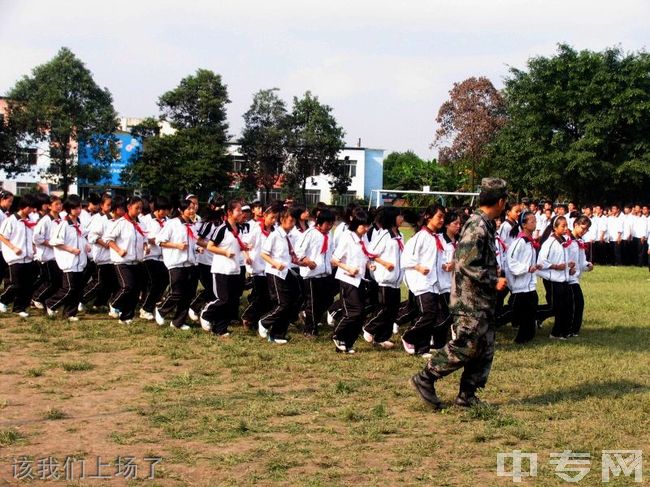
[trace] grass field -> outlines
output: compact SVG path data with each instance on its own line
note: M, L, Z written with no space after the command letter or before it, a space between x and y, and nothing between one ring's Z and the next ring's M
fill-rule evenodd
M15 457L26 456L31 462L51 455L62 463L66 456L88 459L86 475L94 474L97 455L106 463L118 456L136 456L140 477L146 476L144 457L164 457L156 467L156 479L132 484L163 485L400 485L508 485L513 481L496 476L496 454L516 449L539 453L538 477L522 481L529 485L562 485L549 462L549 453L567 450L591 453L591 472L578 485L601 485L601 449L640 449L650 454L650 364L649 275L646 269L598 268L584 279L586 314L582 337L565 343L548 340L549 321L531 345L514 345L511 327L499 331L496 357L488 386L480 396L491 406L468 410L452 407L436 414L426 407L407 384L408 378L424 364L400 350L380 351L358 342L356 356L337 355L327 337L308 342L293 329L294 340L284 347L272 345L238 328L231 338L219 339L198 330L184 333L140 321L126 327L104 316L88 315L75 325L35 317L24 320L13 317L0 317L0 484L14 484L11 467ZM439 384L440 394L447 402L454 399L458 384L457 373ZM609 485L631 485L631 478L611 479ZM650 478L647 466L644 481Z

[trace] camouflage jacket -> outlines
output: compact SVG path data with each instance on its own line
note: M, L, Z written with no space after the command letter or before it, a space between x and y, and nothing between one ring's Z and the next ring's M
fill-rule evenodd
M468 219L461 232L454 259L456 263L452 284L450 303L450 313L457 315L464 315L493 320L496 303L497 262L496 257L495 238L496 228L494 223L479 209Z

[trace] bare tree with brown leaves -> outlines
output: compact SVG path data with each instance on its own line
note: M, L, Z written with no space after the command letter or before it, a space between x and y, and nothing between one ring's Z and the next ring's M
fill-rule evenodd
M439 110L436 121L440 125L436 131L434 141L430 146L439 148L438 160L443 164L450 164L461 163L467 164L469 173L470 188L474 189L475 183L476 169L478 165L485 156L488 145L506 122L505 103L502 95L486 77L471 77L459 83L455 83L450 93L450 99L443 103Z

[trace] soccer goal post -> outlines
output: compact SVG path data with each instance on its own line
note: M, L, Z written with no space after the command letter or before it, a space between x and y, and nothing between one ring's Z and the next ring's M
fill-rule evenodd
M374 189L371 192L368 208L369 210L375 200L375 207L380 207L383 203L383 194L391 194L400 195L404 194L427 195L438 196L442 197L443 202L445 197L471 197L470 205L474 205L474 198L480 194L477 192L456 192L434 191L402 190Z

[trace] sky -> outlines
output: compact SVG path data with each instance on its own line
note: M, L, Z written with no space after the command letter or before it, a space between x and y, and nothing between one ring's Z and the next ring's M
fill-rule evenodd
M122 117L158 116L157 98L201 67L220 74L229 91L228 118L232 137L240 136L242 117L257 90L276 87L290 109L293 99L309 90L330 107L346 134L346 143L394 151L412 150L425 159L435 156L436 150L430 147L436 127L435 117L454 83L472 76L486 76L500 89L511 67L525 69L529 57L554 55L558 43L567 43L578 49L600 50L617 45L627 53L647 49L650 42L650 0L472 0L346 0L184 1L152 0L74 1L0 0L0 94L5 94L23 75L29 75L34 66L49 61L63 45L71 49L93 73L95 81L112 92L115 108Z

